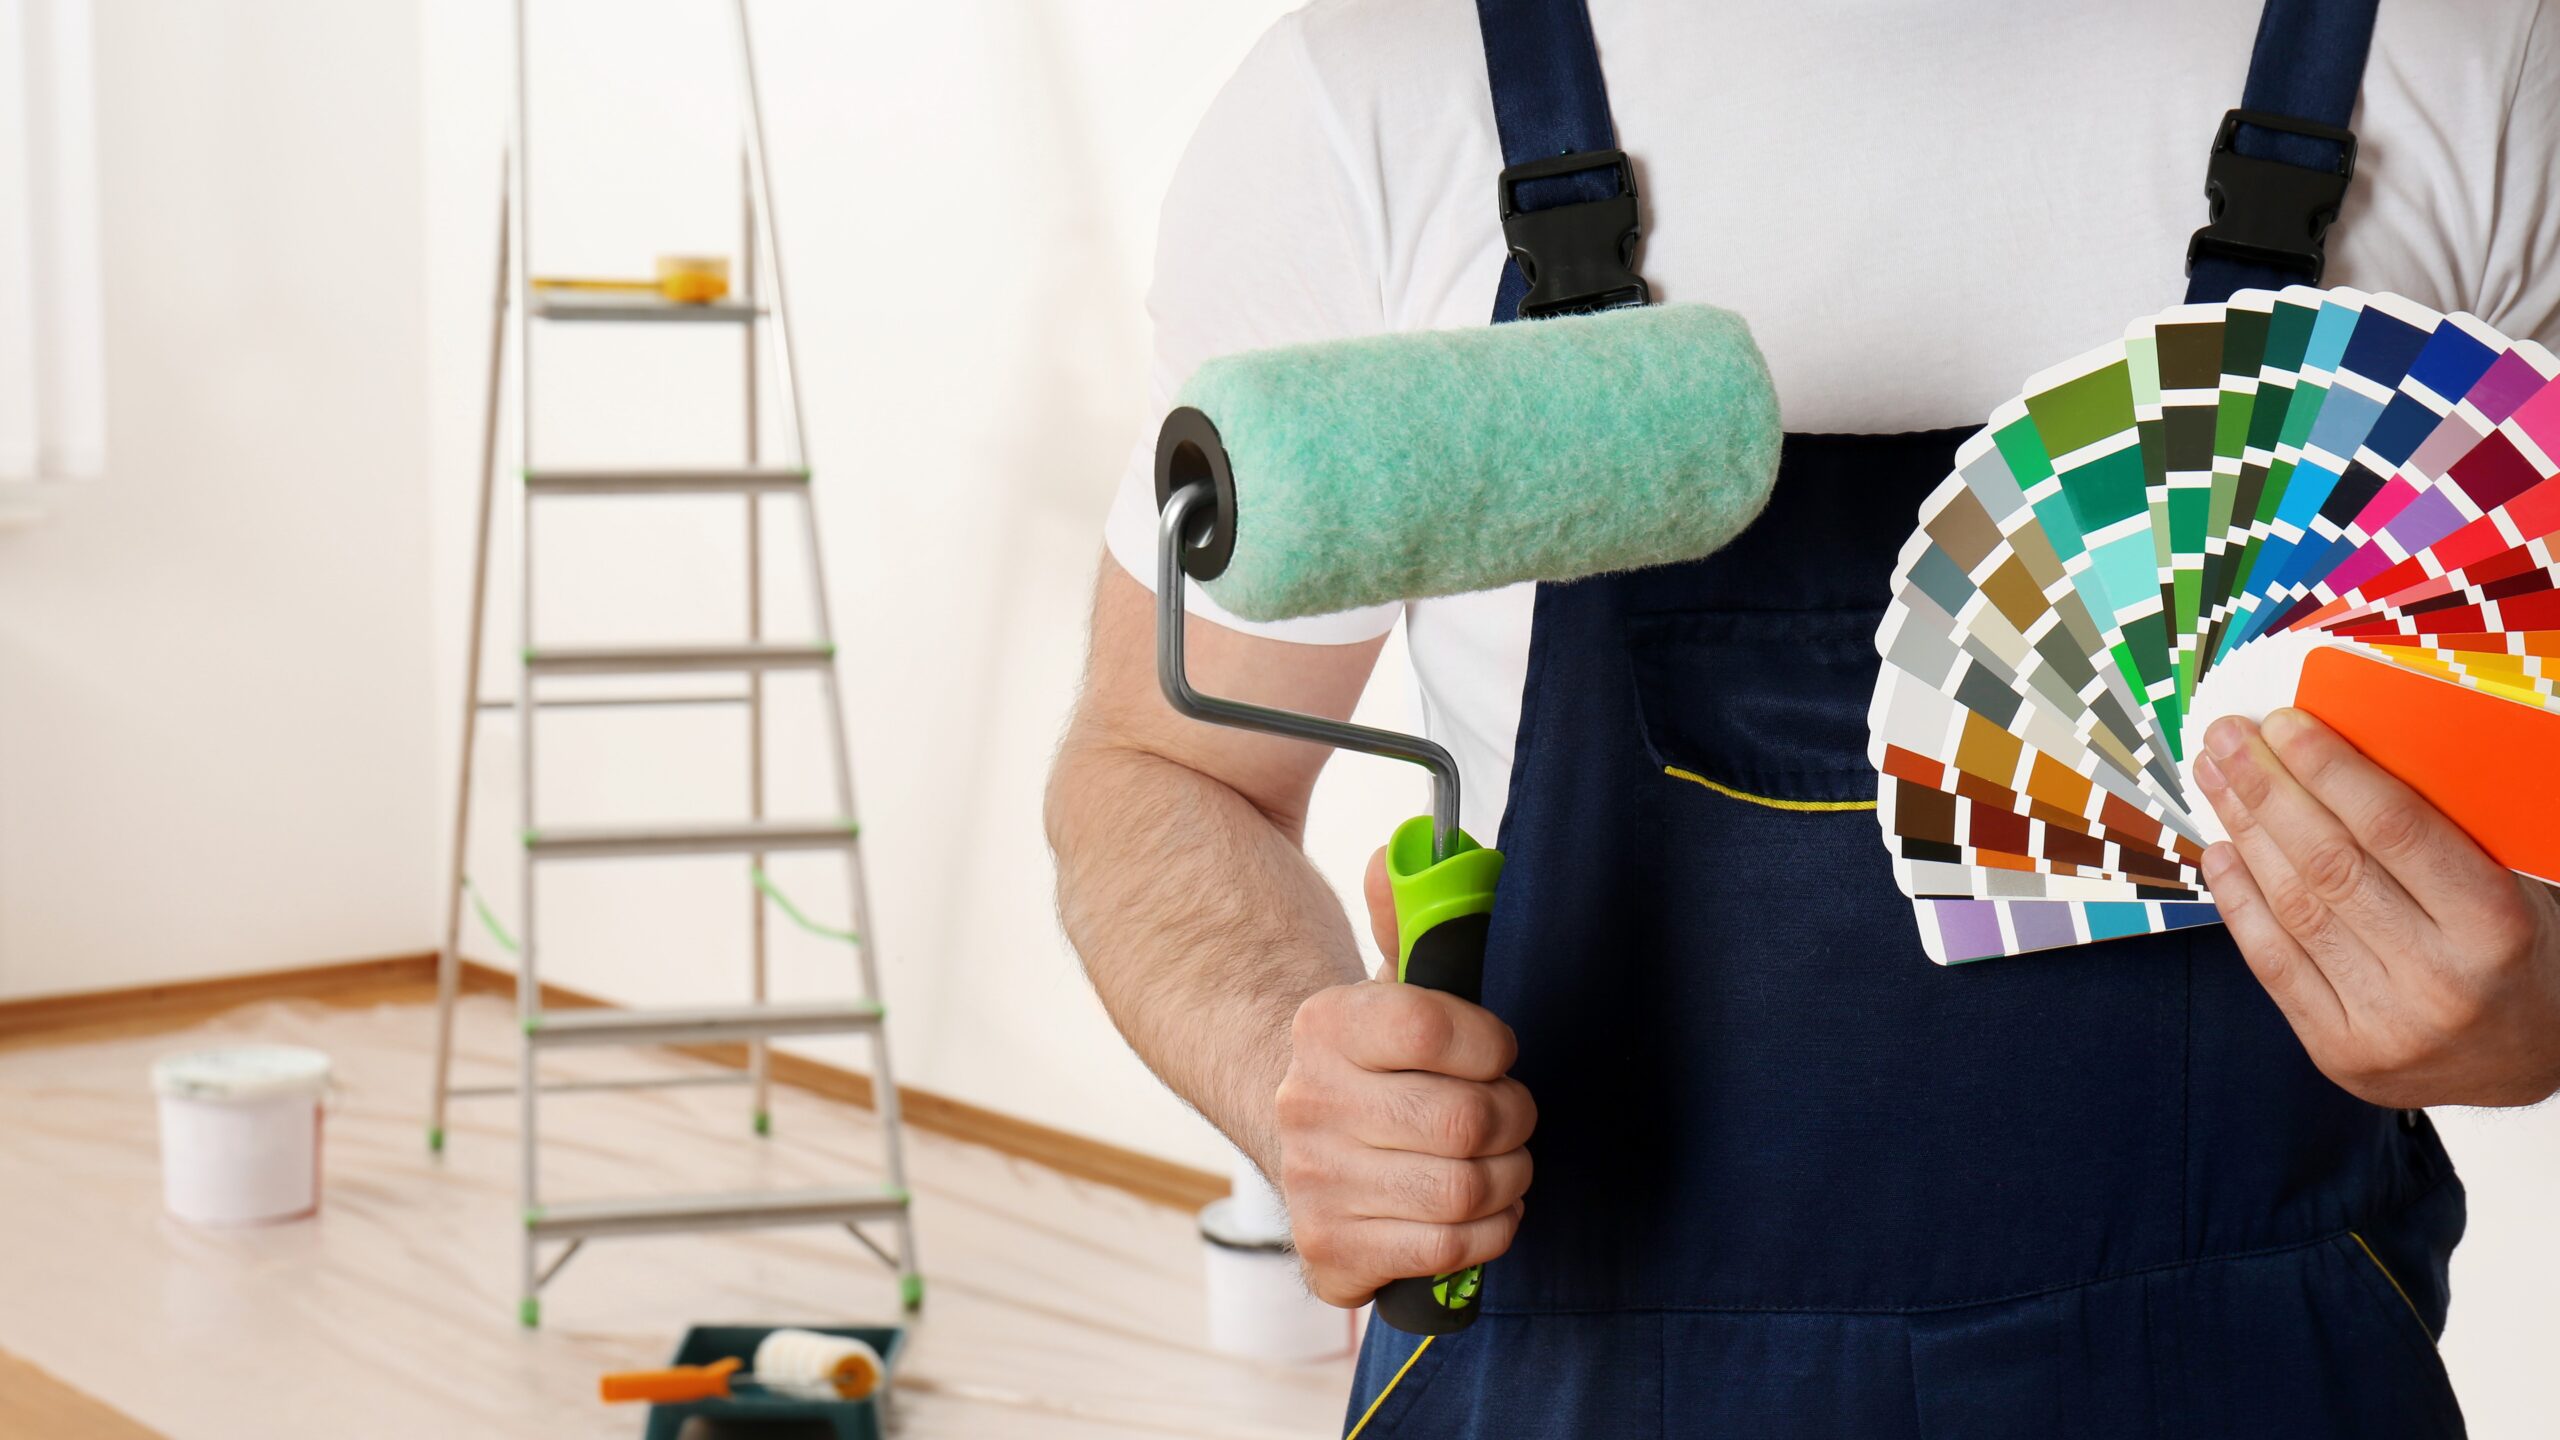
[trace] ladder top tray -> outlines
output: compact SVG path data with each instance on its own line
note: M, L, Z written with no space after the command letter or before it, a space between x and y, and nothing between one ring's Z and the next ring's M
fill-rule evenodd
M735 298L705 303L679 303L646 294L535 289L530 298L530 313L536 319L571 322L622 322L690 324L753 323L766 316L765 306Z

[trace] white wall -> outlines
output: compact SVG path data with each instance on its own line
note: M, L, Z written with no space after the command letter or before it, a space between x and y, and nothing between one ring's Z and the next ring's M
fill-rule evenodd
M268 0L257 5L99 5L96 26L110 473L94 483L48 487L40 524L0 536L0 996L71 990L417 949L429 923L433 753L423 655L428 640L422 186L415 5Z

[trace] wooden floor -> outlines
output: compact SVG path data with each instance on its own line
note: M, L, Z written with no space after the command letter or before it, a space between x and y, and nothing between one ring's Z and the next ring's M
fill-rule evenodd
M64 1393L41 1433L54 1440L164 1433L177 1437L632 1436L642 1414L594 1401L598 1373L662 1362L687 1322L870 1321L895 1315L895 1281L839 1231L596 1241L547 1287L542 1330L517 1328L513 1101L466 1102L440 1162L422 1144L430 1013L416 1002L342 1007L300 1000L252 1005L177 1030L141 1025L0 1045L0 1390L35 1392L48 1374ZM1305 1437L1337 1434L1350 1365L1282 1366L1233 1361L1204 1348L1199 1247L1191 1217L964 1142L910 1131L910 1172L930 1296L900 1375L896 1433L911 1440L969 1437ZM162 1214L149 1061L176 1048L252 1039L312 1045L335 1058L339 1083L327 1124L324 1209L309 1222L232 1231L195 1230ZM877 1131L867 1110L778 1089L773 1140L749 1134L743 1088L707 1087L547 1098L545 1192L552 1196L877 1181ZM511 1079L512 1014L495 999L463 1001L461 1080ZM671 1054L568 1051L557 1076L716 1072Z
M0 1350L0 1437L72 1437L76 1440L160 1440L157 1433L13 1355Z

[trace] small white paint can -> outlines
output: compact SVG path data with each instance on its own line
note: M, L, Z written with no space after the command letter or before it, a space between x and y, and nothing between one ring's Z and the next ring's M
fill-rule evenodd
M158 1103L166 1208L178 1218L202 1225L238 1225L303 1218L316 1212L319 1202L322 1101L330 1073L329 1057L317 1050L290 1046L238 1046L162 1057L151 1067Z
M1247 1163L1234 1169L1234 1193L1205 1207L1199 1215L1206 1269L1207 1337L1212 1348L1226 1354L1285 1363L1318 1361L1347 1354L1355 1338L1355 1314L1322 1302L1308 1291L1288 1239L1285 1215L1266 1181Z

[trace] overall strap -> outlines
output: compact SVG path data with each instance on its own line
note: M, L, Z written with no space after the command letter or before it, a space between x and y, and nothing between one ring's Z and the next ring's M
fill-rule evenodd
M2220 302L2237 290L2319 282L2325 266L2324 238L2352 181L2357 144L2348 126L2369 50L2378 0L2265 0L2240 107L2227 113L2216 135L2208 166L2209 223L2190 240L2188 302Z
M1645 303L1650 296L1631 264L1640 226L1632 168L1616 146L1603 77L1585 0L1476 0L1497 128L1505 163L1498 196L1509 251L1494 309L1493 322Z

